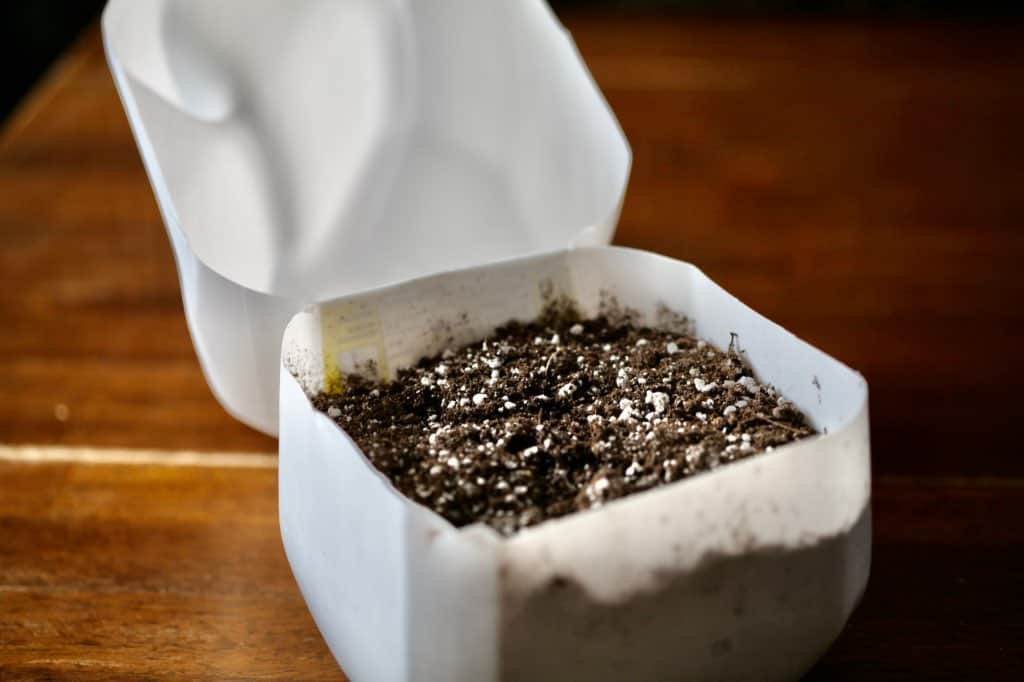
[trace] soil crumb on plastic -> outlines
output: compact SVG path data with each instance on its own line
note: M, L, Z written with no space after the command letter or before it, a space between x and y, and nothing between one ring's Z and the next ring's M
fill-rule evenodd
M663 330L634 325L630 318L607 315L585 320L563 301L529 324L510 322L479 343L450 349L399 372L395 380L384 385L357 377L347 377L344 393L315 395L314 405L339 424L403 494L441 514L457 527L482 521L506 535L548 519L599 506L617 498L676 481L814 434L803 415L772 387L757 382L734 343L725 352L689 335L679 323Z

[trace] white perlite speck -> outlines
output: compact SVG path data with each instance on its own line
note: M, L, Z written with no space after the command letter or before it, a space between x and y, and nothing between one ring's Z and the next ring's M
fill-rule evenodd
M600 503L606 490L610 487L610 483L605 477L601 477L587 486L586 490L586 494L591 503L596 505Z
M664 413L669 401L669 395L663 392L658 392L646 391L645 404L653 405L655 413L659 414Z
M694 386L700 393L707 393L717 388L717 383L713 382L709 383L700 378L696 378L692 380Z
M573 335L579 335L583 333L584 329L582 325L577 323L571 326L568 332Z
M570 382L559 388L558 392L558 396L563 398L568 397L574 394L578 388L574 383Z
M434 381L433 377L429 375L425 375L421 377L421 384L425 386L429 386L433 385Z
M340 409L334 406L330 406L327 410L327 416L333 419L340 417L342 413Z
M487 400L487 395L484 393L477 393L472 397L472 401L474 405L480 405Z
M756 382L752 377L748 376L742 376L737 382L745 388L748 392L753 393L757 393L759 387Z
M669 342L666 346L666 350L668 354L676 354L679 350L679 345L674 342Z

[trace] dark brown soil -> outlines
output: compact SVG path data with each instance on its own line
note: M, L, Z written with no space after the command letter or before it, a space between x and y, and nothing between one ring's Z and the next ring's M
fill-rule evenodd
M398 373L397 380L383 385L351 376L342 395L316 395L313 403L346 430L380 471L406 496L436 511L457 526L483 521L507 536L530 525L684 478L813 434L802 414L769 386L758 383L734 347L724 352L683 332L678 324L671 331L632 326L627 319L605 316L584 320L563 304L529 325L512 321L481 342L449 350Z

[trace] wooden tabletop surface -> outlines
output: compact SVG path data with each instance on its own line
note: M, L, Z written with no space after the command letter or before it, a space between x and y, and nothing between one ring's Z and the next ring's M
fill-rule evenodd
M741 23L571 15L566 21L634 147L634 169L616 242L690 260L754 308L867 375L871 391L875 533L873 572L865 598L840 639L808 680L1020 679L1024 654L1024 458L1020 428L1024 293L1024 29L1013 26L919 24ZM0 137L0 614L0 679L226 678L343 679L305 608L283 555L277 527L274 441L232 421L206 388L187 335L170 248L102 56L98 31L92 28L66 55L12 118Z

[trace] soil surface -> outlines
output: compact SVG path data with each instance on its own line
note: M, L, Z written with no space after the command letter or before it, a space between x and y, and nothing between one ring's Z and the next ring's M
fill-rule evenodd
M417 366L399 371L396 380L382 385L359 377L347 377L343 394L315 396L314 405L336 421L404 495L438 512L457 527L483 521L507 536L540 522L704 472L814 434L802 414L771 387L755 380L735 344L724 352L688 334L678 317L661 329L633 326L628 315L607 315L582 320L569 305L554 306L533 323L510 322L485 340L421 360Z

